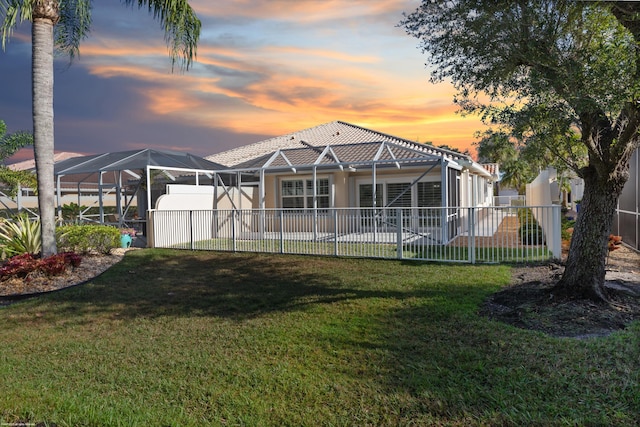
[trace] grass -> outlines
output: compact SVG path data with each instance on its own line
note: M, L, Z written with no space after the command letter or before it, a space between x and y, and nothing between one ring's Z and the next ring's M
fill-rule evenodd
M483 298L509 282L510 268L505 266L457 266L394 261L158 250L130 251L123 261L92 282L0 309L0 423L21 421L54 423L58 426L347 425L630 425L640 423L640 324L605 338L586 340L559 339L493 322L475 315Z

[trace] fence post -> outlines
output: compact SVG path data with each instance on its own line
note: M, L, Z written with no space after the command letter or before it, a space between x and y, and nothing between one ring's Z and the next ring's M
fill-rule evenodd
M338 209L334 207L334 256L338 256Z
M469 208L469 213L468 218L469 216L468 249L469 253L468 256L469 262L474 265L476 261L475 252L475 240L476 208L474 207Z
M236 230L236 209L232 209L231 213L232 215L231 219L232 231L232 247L233 253L237 251Z
M555 258L559 260L562 258L561 227L561 205L552 205L552 229L553 231L552 236L553 238L551 250L552 254Z
M194 236L193 217L193 210L189 210L189 224L190 244L190 250L194 250Z
M284 255L284 211L282 208L280 211L280 253Z
M403 238L402 227L403 221L402 212L402 208L396 208L396 216L397 238L397 259L403 259L403 241L402 236Z

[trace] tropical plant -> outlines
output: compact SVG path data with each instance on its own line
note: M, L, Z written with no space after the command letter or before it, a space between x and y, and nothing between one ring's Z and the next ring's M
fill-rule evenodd
M488 1L468 0L436 1L424 0L416 11L401 22L409 34L420 39L422 48L428 55L433 81L451 80L458 91L456 100L465 111L480 113L486 122L503 124L524 137L525 144L544 148L571 168L585 183L584 194L563 276L554 290L554 295L603 301L608 299L604 284L607 243L619 197L628 178L629 160L640 143L640 2L584 2L565 0L508 0ZM574 150L577 138L587 160Z
M65 252L50 256L46 258L38 258L29 253L14 256L11 258L0 267L0 280L5 280L15 278L23 279L28 281L33 274L41 273L47 276L56 276L65 272L69 266L77 267L81 264L82 257L72 252Z
M3 163L6 159L14 154L21 148L33 144L33 136L29 133L24 131L20 131L9 134L6 131L6 125L4 121L0 120L0 162L3 162L0 166L0 181L8 187L7 192L9 196L14 197L16 196L21 187L36 188L37 182L35 175L26 171L15 171L6 167Z
M88 209L86 206L78 205L77 203L71 202L72 203L65 204L61 206L62 219L65 220L77 221L79 217L80 213Z
M37 187L37 180L35 175L31 172L20 170L13 170L6 167L7 166L0 165L0 180L6 187L6 193L11 197L15 197L21 189L25 187L33 189Z
M27 253L32 254L37 254L41 253L41 225L39 220L30 220L27 215L22 214L17 216L12 219L0 219L0 247L2 250L2 259L15 255L23 254Z
M54 47L73 58L79 51L80 41L85 38L90 29L92 0L0 0L0 13L3 49L17 22L32 21L32 82L34 151L38 181L38 202L41 218L42 253L47 256L57 252L55 237L54 163L53 80L53 59ZM140 9L146 5L155 18L159 19L164 30L173 67L178 60L188 70L196 53L196 49L201 23L186 0L121 0L126 6L137 4Z
M526 184L532 181L538 173L537 165L521 158L522 147L515 138L503 131L494 131L490 130L482 134L477 134L481 139L475 143L479 159L482 162L499 163L501 175L500 187L510 187L516 189L519 194L524 194Z
M519 194L525 194L526 185L534 180L540 171L550 166L556 169L558 176L558 182L566 191L568 184L569 168L563 158L569 156L567 150L571 150L572 156L584 166L587 156L586 151L575 134L569 136L562 145L567 148L558 147L551 151L547 146L554 136L540 129L536 132L532 132L530 127L534 125L531 121L519 123L517 129L511 129L503 123L498 129L492 128L475 136L481 139L475 143L480 162L492 162L500 164L501 178L500 182L501 186L515 188Z
M20 149L33 144L33 136L31 133L24 131L18 131L10 134L6 132L6 125L4 121L0 120L0 160L4 162L8 158L15 154Z

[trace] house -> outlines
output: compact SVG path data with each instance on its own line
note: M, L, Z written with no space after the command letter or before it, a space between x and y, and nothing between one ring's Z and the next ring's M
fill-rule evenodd
M159 198L155 206L156 210L179 210L185 206L206 205L217 211L261 211L260 217L241 219L230 233L242 232L246 236L262 236L269 233L282 233L286 230L298 234L311 233L316 239L319 233L336 233L341 219L349 218L360 227L366 222L365 231L372 229L376 231L388 226L417 235L427 234L441 242L446 242L458 235L469 211L459 207L490 207L493 201L493 182L498 179L498 165L482 166L465 154L411 141L340 121L335 121L205 157L209 161L222 165L225 169L210 171L214 176L212 184L207 190L194 192L193 203L189 202L189 190L184 188L169 188L167 194ZM221 227L205 226L200 227L214 230L212 235L203 238L222 237ZM276 219L265 220L266 213L281 216ZM352 233L356 226L348 226L345 233ZM228 177L236 177L231 185ZM480 208L474 215L481 215Z

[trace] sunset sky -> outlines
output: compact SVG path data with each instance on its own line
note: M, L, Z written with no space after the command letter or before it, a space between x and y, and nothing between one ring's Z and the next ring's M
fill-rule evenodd
M92 33L80 47L80 57L70 65L67 57L60 57L55 63L55 151L74 151L88 154L146 148L178 150L204 156L271 137L338 120L408 139L465 149L474 141L474 132L484 127L476 117L460 117L453 102L453 90L450 84L431 84L425 63L427 59L418 48L418 41L396 26L404 12L411 12L419 5L418 0L239 0L228 1L190 0L203 24L196 62L190 71L173 73L160 26L145 10L127 8L116 0L94 1ZM31 65L30 23L22 23L0 56L0 119L5 121L9 130L31 129Z

